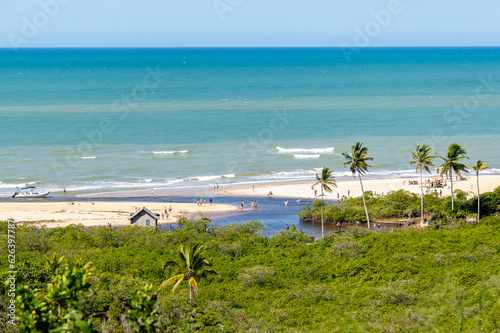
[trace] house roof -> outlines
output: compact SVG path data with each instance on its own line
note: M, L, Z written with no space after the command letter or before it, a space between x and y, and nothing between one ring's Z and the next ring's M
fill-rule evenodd
M146 213L157 220L160 218L160 215L152 212L148 209L145 207L142 208L128 218L130 220L137 216L139 214L144 211Z

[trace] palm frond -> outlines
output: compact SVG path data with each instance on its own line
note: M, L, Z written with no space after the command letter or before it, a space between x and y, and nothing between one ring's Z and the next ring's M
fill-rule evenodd
M182 272L181 274L177 274L173 276L162 282L161 287L163 287L167 285L176 281L181 278L183 279L184 278L184 274Z
M165 261L162 265L162 270L166 270L165 269L175 265L176 266L180 265L175 261L171 260L167 260L169 261Z
M367 147L363 147L363 143L358 142L351 147L351 155L347 153L342 153L347 162L343 163L346 168L348 166L354 177L357 173L363 175L367 172L369 167L372 167L366 162L374 159L368 156L369 154Z
M195 244L181 245L180 244L178 253L179 257L182 261L181 263L177 263L174 261L168 261L163 264L164 267L168 267L175 264L182 273L174 275L162 283L162 287L171 283L176 282L172 290L172 294L184 280L187 279L189 285L198 290L198 283L195 278L201 277L205 277L209 274L216 274L220 276L212 267L211 263L206 256L207 247L200 244L196 243ZM191 299L195 302L196 300Z
M432 153L432 149L427 145L417 145L416 149L412 154L413 159L409 162L411 165L415 164L416 170L417 174L421 169L430 173L429 165L430 166L435 166L432 162L432 161L436 156L431 155Z
M193 287L197 292L198 290L198 286L197 281L193 278L195 277L191 277L188 282L189 285Z
M314 189L318 184L324 190L330 193L332 192L331 186L337 187L337 185L333 175L333 171L329 168L325 166L322 170L321 175L317 174L316 175L316 180L317 182L312 185L310 189Z
M175 291L180 285L184 279L184 275L181 276L183 277L180 277L173 287L172 289L172 293L176 292Z
M473 168L477 173L486 169L489 167L488 163L483 162L485 161L479 160L478 160L474 166L473 167Z

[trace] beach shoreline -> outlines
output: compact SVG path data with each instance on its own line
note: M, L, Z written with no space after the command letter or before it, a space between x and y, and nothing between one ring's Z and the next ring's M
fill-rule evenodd
M50 228L63 227L73 224L81 224L87 227L110 226L126 226L131 224L128 218L140 208L145 207L154 213L161 215L158 221L158 225L175 223L181 218L193 214L199 214L201 215L212 212L229 212L238 209L234 206L225 204L207 204L199 206L195 203L161 202L119 201L85 201L70 200L66 201L49 202L39 201L0 202L0 220L4 220L13 219L19 222L37 222ZM168 218L165 217L165 210L169 211Z
M275 183L258 183L254 185L226 184L221 188L213 190L206 187L191 188L190 191L176 192L176 197L168 188L154 189L155 193L153 197L148 189L128 191L108 192L99 194L74 197L59 197L56 201L32 200L0 202L0 220L13 219L20 222L38 222L49 227L62 227L74 224L81 224L87 227L108 226L125 226L129 225L128 217L138 209L146 207L156 214L162 215L166 209L172 208L168 219L163 217L158 221L159 225L177 222L181 217L198 214L201 216L212 213L229 212L240 210L237 205L213 203L211 206L208 198L227 197L261 198L266 197L272 192L272 197L295 199L320 199L320 187L316 187L317 195L311 187L314 181L291 181ZM364 190L383 195L392 191L403 190L420 195L420 185L414 183L419 177L411 178L392 178L388 179L370 178L362 179ZM347 197L354 197L361 196L361 187L358 179L337 181L337 187L332 187L332 193L324 192L324 200L334 201ZM469 197L477 195L477 178L473 176L466 179L452 182L454 190L459 189L467 192ZM492 191L500 185L500 175L480 175L480 182L481 193ZM446 181L446 186L429 190L445 197L451 194L450 184ZM205 198L207 203L201 206L194 202L177 202L185 199L193 200L197 197ZM424 179L424 193L429 192L428 186L433 178L427 175ZM143 201L137 200L146 197L150 197L161 201ZM172 197L179 199L174 202L166 199ZM127 198L119 202L117 198ZM102 200L104 198L112 200Z
M299 182L264 184L250 185L231 187L210 191L209 194L220 196L242 196L267 197L271 191L273 197L287 198L308 199L320 198L320 189L319 185L314 188L317 190L316 196L312 187L314 181L299 181ZM383 195L392 191L405 190L417 194L421 194L419 177L406 178L370 178L362 179L363 185L365 191L371 191L377 194ZM324 200L337 200L343 197L356 197L361 196L361 187L358 179L342 180L337 181L337 187L332 187L332 193L324 192ZM467 192L469 196L477 195L477 177L471 176L465 180L453 181L453 190L461 190ZM480 175L480 192L483 193L491 191L500 186L500 175ZM434 179L432 176L423 177L424 189L424 194L434 192L443 196L447 196L451 195L450 181L446 182L446 186L435 188L428 188Z

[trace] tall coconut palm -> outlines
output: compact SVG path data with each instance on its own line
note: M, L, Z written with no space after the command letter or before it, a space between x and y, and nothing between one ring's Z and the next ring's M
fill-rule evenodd
M416 150L412 154L413 159L409 162L411 165L416 164L416 172L419 173L420 171L420 177L421 199L421 225L425 224L424 223L424 217L423 219L424 211L424 205L423 182L423 172L424 170L430 173L429 166L434 166L432 160L437 156L432 156L432 149L427 145L417 145Z
M175 266L177 274L164 281L162 287L168 284L175 282L171 293L173 293L184 280L188 280L190 300L193 304L196 300L195 291L198 291L198 280L212 274L221 275L213 269L211 264L208 260L206 254L206 247L199 244L193 244L188 246L180 245L178 254L179 256L180 262L172 261L168 261L163 264L163 269L171 266Z
M458 161L464 158L468 158L466 152L460 145L456 143L452 143L448 148L447 156L441 156L438 154L439 157L443 159L443 163L439 166L441 169L440 174L441 176L446 175L450 179L451 185L452 207L452 212L454 209L454 205L453 182L453 171L457 176L461 177L463 172L468 172L467 167Z
M477 179L477 183L478 201L478 212L477 221L479 224L480 216L480 198L479 179L479 172L489 167L489 165L481 160L478 160L474 166L473 167L473 168L476 172Z
M321 175L317 174L316 175L316 180L317 182L313 184L311 188L314 189L315 186L320 185L321 191L321 211L322 233L322 238L324 235L324 227L323 206L324 205L323 198L324 192L322 191L326 191L330 193L332 192L331 186L337 187L336 180L335 182L334 177L332 174L333 170L331 170L327 167L323 167Z
M343 166L349 166L350 169L354 177L356 177L356 173L358 174L361 187L363 200L368 226L370 229L370 222L368 213L366 203L361 177L363 175L368 171L368 167L372 167L366 163L374 159L368 156L368 148L363 147L363 143L357 142L351 149L352 156L347 153L342 153L346 160Z

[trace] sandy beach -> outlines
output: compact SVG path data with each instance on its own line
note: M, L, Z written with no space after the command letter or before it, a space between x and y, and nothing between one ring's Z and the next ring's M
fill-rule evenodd
M161 202L94 201L88 200L62 201L50 202L25 200L17 202L0 202L0 220L6 220L12 218L18 221L32 221L39 222L49 227L62 227L72 224L82 224L86 226L106 226L110 223L114 226L124 226L129 225L128 217L138 209L145 206L153 212L161 215L165 208L173 207L169 218L160 218L159 223L172 223L178 221L179 217L195 214L203 214L213 212L222 212L238 210L236 206L224 204L218 204L199 206L195 203ZM315 198L314 190L310 189L313 182L299 182L295 183L282 183L251 185L240 187L229 187L210 192L215 196L266 197L270 191L274 197L298 198L311 199ZM405 179L363 179L363 184L365 191L372 191L379 194L386 194L391 191L403 189L418 194L420 193L420 185L410 183L418 180L418 177ZM337 197L348 196L355 197L361 195L359 179L337 181L337 187L332 189L333 193L325 193L325 200L337 200ZM477 191L477 177L468 177L467 179L452 183L454 188L468 192L470 196L474 196ZM500 185L500 176L490 175L481 175L480 180L480 188L482 193L493 190ZM450 195L451 191L449 181L444 188L430 188L445 196ZM424 183L426 185L434 179L425 176ZM318 186L316 198L320 198L320 189Z
M217 190L212 192L212 194L234 196L267 196L270 191L274 197L305 198L311 199L315 197L314 190L311 189L313 182L298 182L296 183L263 184L252 186L237 187ZM410 184L410 181L419 181L418 177L404 179L400 178L394 179L362 179L363 185L365 191L372 191L378 194L386 194L391 191L396 191L401 189L419 194L421 189L419 185ZM356 197L362 194L359 180L357 178L352 180L347 180L337 181L337 187L332 188L332 193L325 193L324 200L337 200L338 197L347 196ZM453 190L459 189L470 193L471 197L477 193L477 178L473 176L457 182L453 181ZM500 176L496 175L480 175L480 189L481 193L491 191L500 185ZM441 188L431 189L431 191L437 190L438 194L441 190L443 196L447 196L451 194L450 184L448 181L445 187ZM424 177L424 185L433 180L431 177ZM321 191L319 186L316 186L318 198ZM424 194L426 189L424 186Z
M5 220L12 218L18 221L34 221L39 222L49 227L63 227L72 224L82 224L85 226L107 226L109 222L114 226L124 226L129 225L128 217L139 208L146 207L154 213L161 214L167 208L172 207L172 212L168 219L160 219L157 223L171 223L176 222L179 218L188 214L201 214L211 212L219 212L236 210L236 207L230 205L218 204L199 206L195 203L151 202L130 202L98 201L72 201L50 202L39 202L21 201L19 202L4 202L0 203L0 220Z

